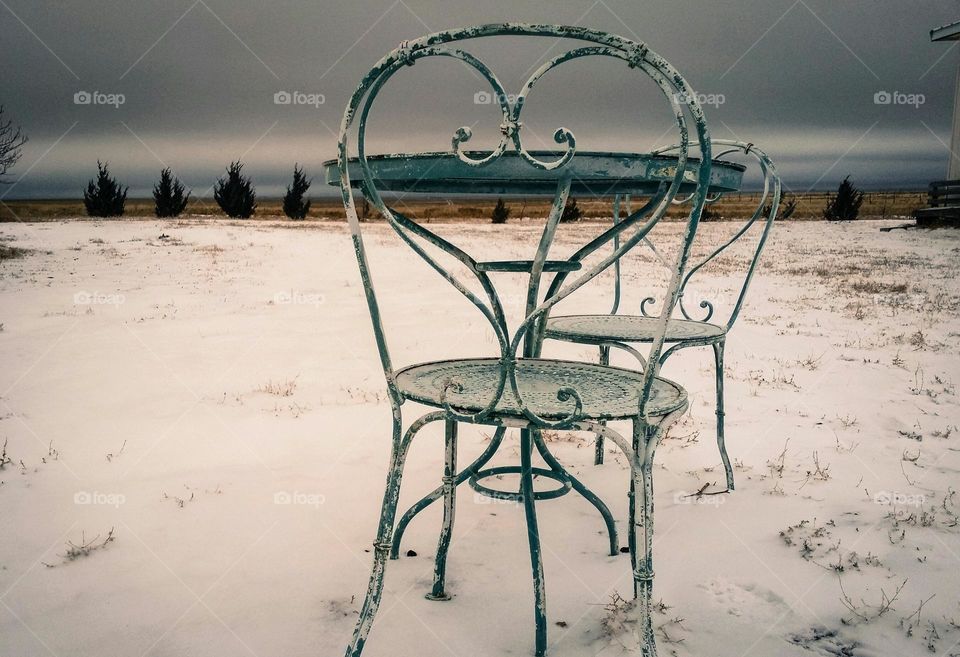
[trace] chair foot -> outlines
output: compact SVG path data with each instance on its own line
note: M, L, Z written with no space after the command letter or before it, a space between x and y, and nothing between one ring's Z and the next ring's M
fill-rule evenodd
M641 610L640 628L641 638L640 648L642 657L657 657L656 641L652 621L652 571L650 574L651 581L645 584L640 585L638 593L638 606Z

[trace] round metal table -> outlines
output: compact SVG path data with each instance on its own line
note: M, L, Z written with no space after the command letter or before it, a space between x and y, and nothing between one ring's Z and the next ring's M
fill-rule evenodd
M508 151L485 166L472 166L463 162L452 152L368 155L366 160L370 167L379 190L406 193L553 196L561 176L571 176L571 195L611 196L621 194L645 195L654 194L662 183L669 183L675 174L678 158L671 155L621 152L577 151L570 162L561 168L552 170L534 169L514 151ZM739 191L745 167L741 164L720 160L712 160L710 193L717 194ZM691 192L695 186L699 159L688 158L680 193ZM336 159L323 162L326 183L339 187L340 177ZM351 185L358 187L363 178L363 174L356 158L350 158ZM545 161L557 160L563 153L551 151L531 151L531 155ZM489 152L467 151L466 155L477 160L487 156Z

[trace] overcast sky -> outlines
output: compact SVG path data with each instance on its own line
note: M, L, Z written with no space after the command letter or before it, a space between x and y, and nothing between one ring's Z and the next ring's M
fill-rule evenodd
M945 176L955 81L960 57L956 43L930 43L929 29L960 19L960 3L953 0L706 0L620 1L348 0L84 0L0 0L0 43L3 51L0 102L31 138L10 178L17 184L0 187L0 197L77 197L101 158L131 189L131 196L146 195L161 166L168 165L202 197L232 159L242 158L262 195L279 194L295 162L303 163L320 188L320 162L333 156L341 113L350 93L368 68L402 40L453 27L500 21L548 22L590 26L645 41L683 73L694 89L714 102L704 107L713 136L755 141L775 159L790 190L831 188L848 173L865 188L915 188ZM529 149L562 124L575 132L581 149L645 150L668 141L666 105L626 67L597 61L572 63L531 96L523 121ZM388 86L381 109L373 115L370 151L446 149L456 127L475 124L475 143L485 145L497 134L497 112L473 97L485 89L462 65L452 61L417 64ZM532 66L557 53L561 45L544 38L528 44L511 38L470 47L498 73L509 90L519 88ZM299 92L301 104L275 104L277 92ZM875 95L899 92L891 104L876 104Z

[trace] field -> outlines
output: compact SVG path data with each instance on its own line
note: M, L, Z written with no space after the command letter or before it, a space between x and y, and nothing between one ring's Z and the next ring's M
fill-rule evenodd
M456 202L402 199L395 205L398 210L422 220L460 221L464 219L489 220L495 201L487 197L461 199ZM5 201L0 204L0 221L39 221L72 218L83 214L82 200L31 200L27 201ZM913 191L867 192L861 212L861 217L879 219L911 216L913 211L926 205L926 193ZM724 196L709 208L718 218L739 219L751 216L757 205L758 195L754 193L740 193ZM819 192L809 192L798 194L787 194L788 199L796 198L797 204L793 218L802 220L819 219L830 194ZM308 220L343 220L345 216L340 198L321 198L313 200ZM506 199L514 217L544 216L550 203L541 198L529 199ZM605 219L610 215L610 198L579 198L578 203L588 218ZM197 218L223 215L212 199L191 200L183 218ZM256 217L268 219L282 218L282 205L279 199L260 199ZM129 199L125 213L131 216L150 216L153 212L153 200ZM681 216L681 210L672 211L671 216Z
M9 204L28 221L0 224L0 510L0 655L196 656L340 655L348 642L366 586L389 448L390 411L351 244L343 222L162 220L56 221L78 213L76 203ZM724 487L714 437L713 371L710 351L688 350L668 362L663 373L688 388L692 407L656 453L656 624L661 655L727 657L960 656L960 402L956 388L960 373L960 232L947 230L880 233L891 220L847 223L794 221L778 224L727 350L727 445L736 465L737 491L708 496ZM387 590L365 656L532 655L532 597L522 508L481 497L462 487L448 569L452 603L427 602L440 510L432 507L413 522L402 546L413 553L387 565ZM601 523L592 507L574 495L538 503L544 550L551 657L633 655L628 558L606 556ZM479 314L399 243L383 223L369 223L366 238L396 364L492 352ZM591 436L561 431L550 435L550 448L626 522L628 476L624 459L611 451L604 466L593 466ZM539 227L531 220L506 225L444 221L436 229L477 256L504 259L532 253ZM442 431L432 426L417 437L404 478L402 509L437 485L442 473ZM716 300L719 314L734 299L745 249L723 256L689 294ZM628 309L664 279L648 252L639 252L625 264ZM566 303L591 312L609 310L611 278L605 275ZM471 461L490 437L483 427L462 428L460 463ZM734 232L735 223L704 223L696 243L699 254ZM566 254L600 223L561 226L556 250ZM550 343L548 355L593 360L593 349ZM520 280L501 273L514 311L522 298ZM663 223L658 246L677 238L679 223ZM502 462L516 457L516 436L509 436ZM905 215L913 196L887 200ZM408 422L426 409L403 406ZM317 216L337 216L323 204Z

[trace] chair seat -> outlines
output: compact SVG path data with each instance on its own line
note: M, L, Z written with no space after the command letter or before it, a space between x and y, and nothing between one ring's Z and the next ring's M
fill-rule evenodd
M567 316L549 317L545 337L572 342L596 344L606 341L631 342L652 342L658 332L659 318L627 315L573 315ZM665 342L680 342L696 340L711 340L722 337L725 333L725 328L706 322L678 319L672 319L668 321Z
M573 400L559 401L556 393L563 387L573 387L582 399L584 419L601 420L632 418L637 415L643 374L627 369L580 362L542 359L518 359L516 367L518 386L528 408L539 417L552 421L561 420L570 414L574 406ZM462 392L451 387L446 399L454 408L471 413L479 412L487 405L495 392L499 381L500 365L497 359L463 359L424 363L411 366L396 372L396 384L403 397L442 409L441 393L449 380L462 384ZM667 379L656 378L647 407L648 416L659 417L683 407L687 399L686 390ZM523 417L508 380L495 412L498 416Z

